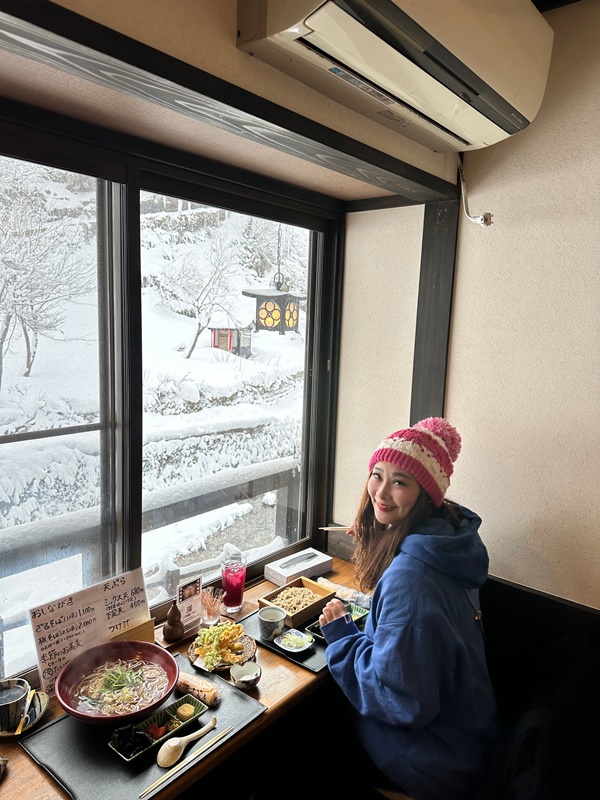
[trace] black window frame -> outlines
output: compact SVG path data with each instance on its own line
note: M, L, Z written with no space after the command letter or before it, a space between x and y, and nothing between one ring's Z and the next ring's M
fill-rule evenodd
M307 312L314 319L307 366L309 432L305 462L306 538L283 550L282 555L310 545L323 548L326 541L317 530L330 519L331 504L329 484L335 413L335 385L333 365L337 360L342 253L345 207L340 201L244 170L235 168L46 111L14 101L7 101L0 115L0 154L109 180L124 187L115 189L112 197L102 198L102 208L111 229L121 226L123 235L112 258L123 259L123 269L116 283L105 288L105 293L122 298L123 317L115 319L114 336L123 345L123 365L107 394L118 409L122 431L113 431L113 448L122 435L121 456L109 464L118 479L117 488L121 504L117 512L123 532L123 549L111 555L120 572L141 566L142 506L142 421L140 227L139 190L156 191L312 229L322 235L313 237L313 247L319 267L314 274ZM248 581L263 575L264 561L249 567ZM160 620L166 612L167 603L153 610L153 616Z

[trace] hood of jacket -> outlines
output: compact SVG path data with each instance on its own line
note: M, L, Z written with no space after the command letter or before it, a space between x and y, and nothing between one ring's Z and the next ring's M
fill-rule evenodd
M467 508L454 504L461 517L457 529L440 516L433 516L405 538L400 547L400 552L406 553L458 581L460 585L466 588L475 588L481 586L487 578L489 563L488 552L479 534L481 518Z

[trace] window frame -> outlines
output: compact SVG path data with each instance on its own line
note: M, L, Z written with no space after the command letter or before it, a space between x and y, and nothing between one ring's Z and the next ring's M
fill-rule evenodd
M110 340L107 355L110 376L103 401L108 401L115 413L109 427L110 448L105 465L111 472L116 486L109 512L121 543L116 552L104 552L119 573L141 566L142 505L142 375L141 322L140 213L139 195L140 189L185 197L200 202L312 229L316 266L306 314L312 321L307 364L307 438L304 464L305 486L305 522L307 537L281 551L281 556L309 546L324 547L326 540L317 528L328 523L331 509L330 477L335 413L335 367L339 345L342 245L344 226L344 206L342 202L240 169L191 157L187 154L36 109L34 126L30 107L12 103L15 114L0 120L0 151L3 155L89 175L118 184L101 200L105 229L122 234L116 242L110 235L104 242L104 258L115 263L100 300L108 309L117 307L117 314L105 324L104 333ZM263 576L264 561L250 566L247 581ZM168 603L152 609L153 617L164 618ZM122 357L113 360L115 349Z

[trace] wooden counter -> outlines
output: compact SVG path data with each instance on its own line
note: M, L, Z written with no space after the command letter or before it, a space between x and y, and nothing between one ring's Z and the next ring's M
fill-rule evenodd
M262 667L262 679L251 695L268 707L266 711L236 734L188 769L156 795L161 800L168 800L177 796L283 715L305 697L331 678L327 669L314 673L259 645L257 649L256 660ZM0 739L0 754L10 760L4 778L0 780L0 796L8 798L34 798L38 800L69 800L69 795L63 791L45 771L37 765L19 744L16 738ZM258 608L258 598L278 587L267 581L263 581L246 589L244 596L244 605L238 617L242 618ZM333 570L325 576L331 581L350 587L354 586L354 565L334 557ZM53 697L48 710L40 723L40 727L65 713ZM169 649L186 654L191 638Z

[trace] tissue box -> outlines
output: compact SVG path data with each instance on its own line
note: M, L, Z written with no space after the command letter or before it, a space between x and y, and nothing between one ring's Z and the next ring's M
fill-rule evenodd
M332 557L313 548L309 548L265 565L264 574L265 579L279 586L284 585L302 576L307 577L319 576L331 571L333 567L333 561Z

